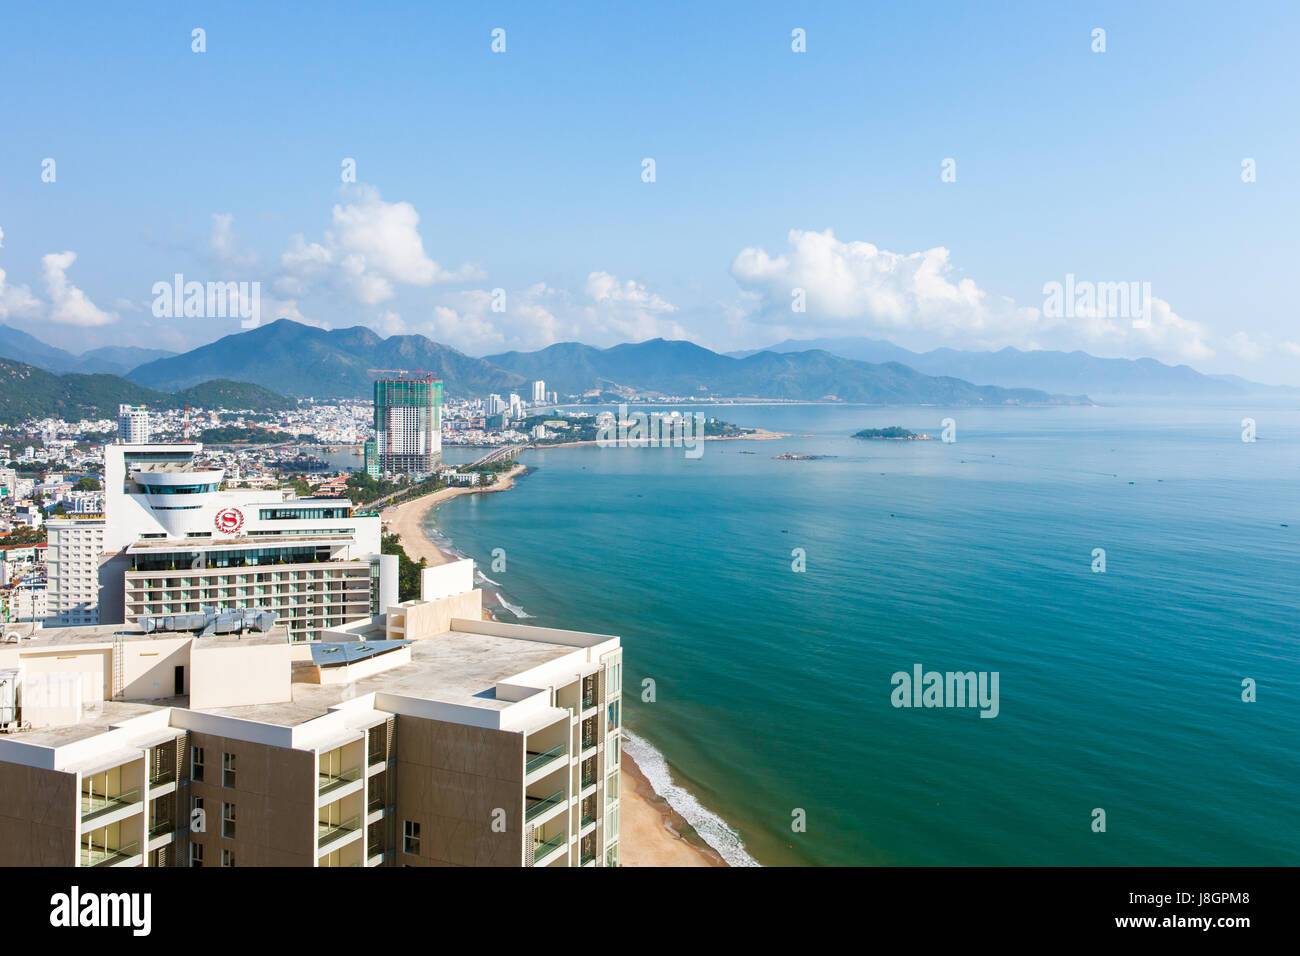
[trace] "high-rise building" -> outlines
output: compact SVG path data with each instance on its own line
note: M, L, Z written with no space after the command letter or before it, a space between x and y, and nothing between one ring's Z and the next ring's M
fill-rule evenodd
M147 407L123 404L119 405L118 431L118 442L129 444L146 444L150 441L149 414Z
M99 623L100 564L104 550L106 519L102 517L72 517L51 519L46 524L48 536L46 612L45 625L49 627L85 626Z
M509 394L509 417L515 419L523 417L523 407L521 397L515 393Z
M373 439L363 442L364 466L365 473L370 477L376 479L380 478L381 473L379 468L377 444Z
M220 490L224 472L198 463L202 444L113 445L105 446L104 517L57 519L51 522L46 626L125 623L144 616L198 613L203 607L264 609L276 613L294 640L315 640L323 629L381 610L396 601L397 558L380 554L380 518L355 512L348 498L297 499L277 490Z
M384 474L427 475L435 471L441 457L441 419L443 382L428 373L401 373L400 377L378 379L374 385L374 421L379 471Z
M506 407L504 402L499 394L492 393L488 395L486 414L490 416L500 414Z
M143 626L97 626L56 633L11 624L18 640L0 644L0 721L23 728L0 743L0 866L469 866L578 867L618 865L622 647L613 636L483 621L471 561L426 570L421 597L331 632L309 650L292 647L281 624L224 634L210 615Z
M543 404L546 400L546 396L545 383L542 379L532 382L532 402L535 404Z

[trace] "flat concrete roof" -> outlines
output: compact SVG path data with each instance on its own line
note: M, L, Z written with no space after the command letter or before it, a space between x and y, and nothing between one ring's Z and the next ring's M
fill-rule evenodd
M384 693L492 710L504 710L514 702L495 699L494 687L528 670L572 654L584 654L584 647L453 630L409 644L411 661L348 684L292 683L292 702L203 709L205 713L251 720L290 728L319 717L345 700L371 693Z
M95 712L85 714L79 723L65 726L28 730L2 738L18 743L56 748L77 742L103 733L120 723L155 711L168 704L159 702L129 701L107 700ZM167 701L183 702L185 697Z
M32 631L32 638L13 643L0 644L0 649L16 649L20 652L79 645L111 643L117 640L128 641L146 641L162 639L193 638L200 648L211 646L245 646L256 644L287 643L289 639L287 625L278 622L267 632L248 631L243 634L225 634L199 638L198 632L182 631L163 631L145 634L138 624L103 625L39 628Z

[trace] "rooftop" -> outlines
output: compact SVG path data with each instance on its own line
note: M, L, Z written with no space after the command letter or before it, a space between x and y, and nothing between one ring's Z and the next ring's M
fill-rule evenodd
M584 656L585 647L454 630L412 643L410 662L348 684L324 685L294 682L291 702L206 709L204 712L290 727L318 718L348 699L372 693L381 693L502 711L514 702L495 698L495 686L527 671L570 655Z

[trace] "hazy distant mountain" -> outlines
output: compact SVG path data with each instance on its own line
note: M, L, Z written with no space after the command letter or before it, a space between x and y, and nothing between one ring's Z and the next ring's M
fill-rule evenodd
M183 354L143 364L129 373L131 380L153 388L178 389L217 377L257 383L287 395L324 398L370 397L374 378L369 369L428 370L442 378L447 392L462 397L523 390L523 378L418 335L383 337L361 326L337 330L326 330L282 319L249 331L228 335L217 341Z
M1148 357L1139 360L1098 358L1081 351L1023 351L1010 347L994 352L977 352L940 348L920 354L881 340L866 338L825 338L805 340L787 340L767 350L786 354L820 349L850 359L871 362L897 361L927 374L954 376L973 382L1041 389L1054 392L1085 393L1093 398L1126 397L1209 398L1272 393L1300 393L1300 389L1262 385L1234 376L1203 374L1185 365L1170 366ZM742 358L754 352L737 352L730 355Z
M0 358L0 424L13 424L31 418L57 417L72 421L84 418L116 418L119 403L142 404L157 408L180 408L184 406L272 411L294 407L296 403L259 386L221 380L205 382L193 388L169 394L145 387L116 375L71 373L60 375L26 364Z
M129 346L111 346L94 349L78 355L50 345L23 331L0 323L0 358L5 358L59 374L73 372L123 375L140 364L176 354L170 351Z
M686 341L655 340L600 349L575 343L561 343L535 352L512 352L489 356L485 360L531 379L545 379L548 390L575 395L591 389L620 386L646 392L680 396L757 397L815 401L832 395L842 401L887 404L979 404L1087 402L1085 397L1054 396L1038 390L977 386L953 377L930 377L898 363L873 364L846 359L820 350L785 355L765 351L739 359L715 353Z

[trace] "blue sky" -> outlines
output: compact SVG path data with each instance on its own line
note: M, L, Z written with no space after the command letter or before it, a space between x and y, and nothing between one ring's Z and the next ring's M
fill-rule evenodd
M74 351L111 343L184 349L239 330L238 318L156 318L153 285L181 272L187 281L258 281L263 322L284 315L326 326L368 325L383 333L420 332L476 355L577 339L601 346L664 334L726 351L816 335L871 335L914 348L1079 347L1098 355L1152 356L1270 382L1300 383L1300 330L1291 289L1296 272L1300 95L1295 62L1300 5L1268 2L1226 12L1213 3L991 4L975 3L649 4L307 4L266 9L250 4L28 5L7 11L0 47L3 147L0 151L0 319ZM1070 274L1079 282L1149 282L1153 300L1139 329L1124 315L1046 315L1044 286ZM506 52L492 53L492 29L505 29ZM341 182L344 159L356 160L356 183ZM192 29L205 30L206 53L192 52ZM806 53L791 51L793 29L806 31ZM1242 182L1245 158L1255 160L1256 182ZM1093 29L1105 29L1106 52L1094 52ZM42 182L44 159L55 160L55 182ZM655 181L643 182L643 159L655 160ZM942 181L944 159L955 161L956 181Z

